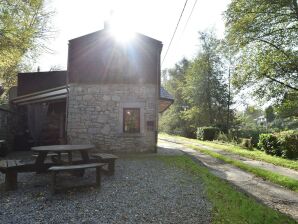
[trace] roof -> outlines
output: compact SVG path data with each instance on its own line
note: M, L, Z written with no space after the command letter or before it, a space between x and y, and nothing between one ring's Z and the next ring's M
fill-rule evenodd
M162 99L174 101L174 97L169 93L168 93L166 89L164 89L161 85L160 90L160 98Z
M66 75L67 71L50 71L46 72L40 72L20 73L19 72L18 77L17 96L21 96L34 93L51 89L66 85Z
M104 28L106 29L99 30L95 32L91 33L78 37L74 38L69 40L70 43L83 41L85 39L92 38L98 36L103 36L109 34L109 30L108 28ZM135 33L136 39L144 41L148 43L150 43L160 48L161 50L162 46L162 42L158 40L140 33Z
M159 107L159 112L161 113L165 111L174 101L174 97L169 93L161 86L160 89Z

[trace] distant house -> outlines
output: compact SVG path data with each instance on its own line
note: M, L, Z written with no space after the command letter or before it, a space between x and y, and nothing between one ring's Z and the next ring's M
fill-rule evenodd
M59 71L24 73L18 73L17 96L12 98L11 102L15 107L19 115L23 120L23 129L28 131L35 144L82 144L91 143L96 145L98 149L105 151L142 152L156 151L158 123L158 113L167 109L174 100L160 85L160 56L162 48L162 42L138 33L131 42L124 44L118 42L111 36L109 29L105 29L70 40L69 42L67 71Z

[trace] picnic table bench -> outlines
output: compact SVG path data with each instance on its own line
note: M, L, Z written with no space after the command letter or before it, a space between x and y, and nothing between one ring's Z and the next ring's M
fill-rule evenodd
M22 165L24 165L18 160L1 160L0 163L0 172L4 173L5 175L5 189L8 190L13 190L17 188L17 176L18 168Z
M101 171L101 167L105 165L104 163L90 163L88 164L69 165L67 165L53 166L49 168L49 172L50 170L52 173L52 192L55 193L57 189L57 179L56 177L59 172L72 171L76 171L76 170L80 171L84 171L86 169L92 168L96 168L96 186L99 187L100 187L101 179L101 174L100 176Z
M108 165L108 170L106 170L106 173L109 175L113 175L115 171L115 160L119 158L118 156L112 154L104 153L96 153L91 155L98 160L98 162L107 163Z

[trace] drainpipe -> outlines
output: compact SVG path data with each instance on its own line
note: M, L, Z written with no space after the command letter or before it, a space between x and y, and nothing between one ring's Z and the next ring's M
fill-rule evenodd
M155 129L155 154L157 151L158 134L158 124L159 110L159 106L160 90L160 58L161 49L158 49L157 52L157 74L156 97L156 112Z
M68 49L67 64L66 81L66 91L67 89L66 101L65 124L65 128L64 133L66 140L67 145L68 143L68 137L67 133L68 123L68 119L69 103L69 72L70 68L69 66L70 50L70 41L68 44Z

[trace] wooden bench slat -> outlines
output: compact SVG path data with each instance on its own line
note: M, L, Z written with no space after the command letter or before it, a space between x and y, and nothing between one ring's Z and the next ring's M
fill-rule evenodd
M49 153L48 152L47 157L58 156L58 153ZM60 153L61 156L66 156L69 154L67 153ZM32 154L32 157L38 157L38 154Z
M7 167L7 165L6 161L1 160L0 163L0 167Z
M105 163L91 163L89 164L85 164L71 165L55 166L50 167L49 170L51 171L55 171L72 170L78 170L82 169L93 168L100 167L105 165Z
M115 155L106 153L96 153L91 156L96 157L98 157L102 159L118 159L119 157Z

